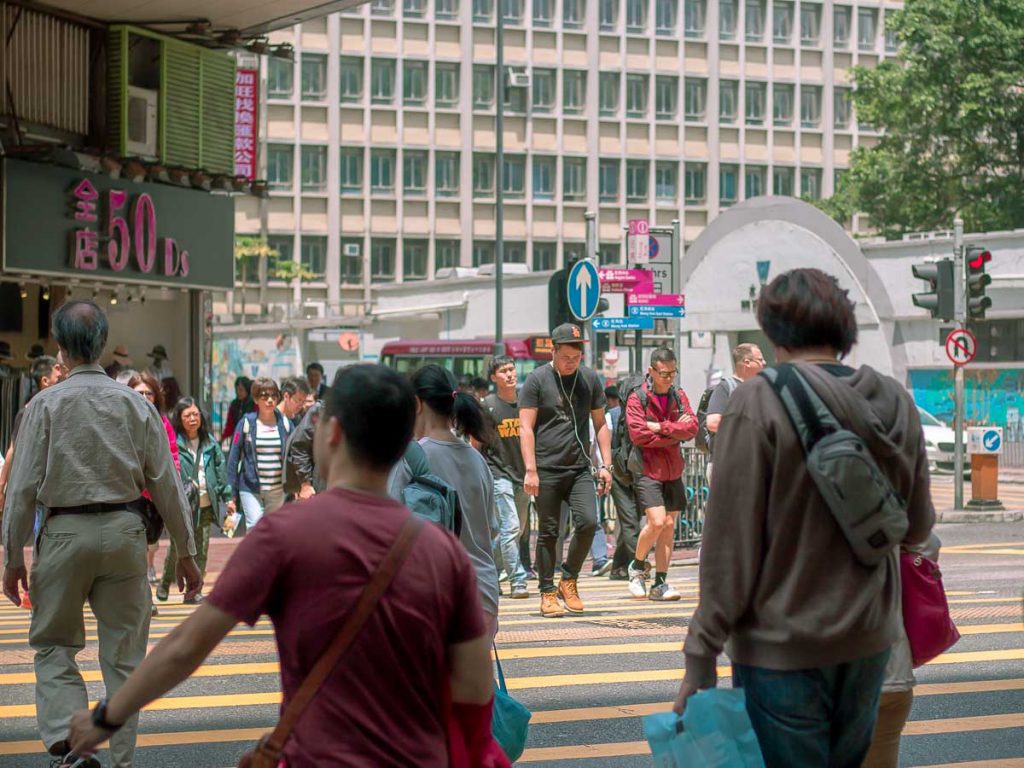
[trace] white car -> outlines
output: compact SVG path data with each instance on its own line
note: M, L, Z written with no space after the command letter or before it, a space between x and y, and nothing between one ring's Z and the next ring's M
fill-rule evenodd
M945 472L952 473L954 469L955 433L947 424L918 406L919 415L925 439L929 468L931 472ZM969 473L970 461L966 453L966 435L964 446L965 454L965 474Z

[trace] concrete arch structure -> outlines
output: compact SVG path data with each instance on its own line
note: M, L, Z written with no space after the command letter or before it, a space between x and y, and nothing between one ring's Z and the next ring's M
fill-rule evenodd
M685 252L680 263L680 282L686 295L687 315L681 330L707 332L701 343L683 343L684 368L693 371L683 380L688 392L701 392L713 370L731 371L730 348L740 338L746 339L759 332L751 301L760 288L758 262L768 262L768 280L785 271L799 267L815 267L836 276L855 303L860 338L849 358L850 365L869 364L901 381L906 380L907 362L904 346L900 343L894 309L886 285L854 240L835 221L810 204L790 197L758 197L744 202L717 216Z

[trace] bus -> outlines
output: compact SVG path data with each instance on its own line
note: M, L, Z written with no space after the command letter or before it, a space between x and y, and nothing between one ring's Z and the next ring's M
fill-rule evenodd
M386 343L382 350L380 357L381 364L403 373L411 372L428 363L436 363L452 371L457 378L487 377L487 366L493 355L494 339L472 339L468 340L402 340ZM520 383L537 367L551 360L552 346L550 336L532 336L505 339L506 353L514 359Z

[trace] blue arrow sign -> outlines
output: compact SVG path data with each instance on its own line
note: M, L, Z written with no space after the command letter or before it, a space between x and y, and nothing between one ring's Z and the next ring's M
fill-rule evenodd
M592 326L595 331L630 330L654 330L654 318L601 317L593 318Z
M628 309L630 317L662 318L683 318L686 316L685 307L679 306L643 305L629 305Z
M596 267L591 260L583 260L576 263L572 268L569 274L567 284L567 297L570 310L577 319L584 322L590 319L596 312L600 296L600 284L599 275Z
M996 452L999 450L1001 443L1001 436L999 432L994 430L991 430L984 433L982 440L983 445L986 451L991 452Z

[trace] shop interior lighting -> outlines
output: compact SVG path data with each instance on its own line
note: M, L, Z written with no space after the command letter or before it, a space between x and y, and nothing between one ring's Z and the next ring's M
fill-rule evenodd
M142 286L139 290L138 298L140 303L144 305L146 301L146 288Z
M92 293L92 298L94 302L98 299L99 293L99 289L96 287L94 287Z
M110 305L117 305L119 301L119 291L112 291L110 299Z
M28 292L25 283L19 283L20 295L20 299L28 299Z
M49 285L43 287L42 292L42 299L49 302L51 293Z

